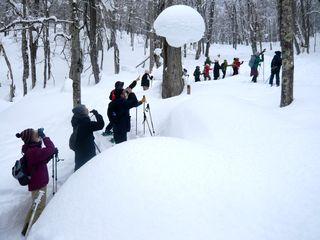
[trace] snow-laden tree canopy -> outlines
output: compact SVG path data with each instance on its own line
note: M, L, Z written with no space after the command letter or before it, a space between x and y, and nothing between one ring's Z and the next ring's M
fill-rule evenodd
M182 5L175 5L165 9L157 18L154 23L154 27L156 34L160 36L165 37L169 45L173 47L181 47L185 44L199 41L202 37L205 31L205 24L203 19L201 15L194 9L188 6Z

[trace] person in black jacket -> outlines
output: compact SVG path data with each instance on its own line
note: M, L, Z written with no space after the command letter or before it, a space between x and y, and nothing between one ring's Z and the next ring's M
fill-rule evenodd
M115 90L115 95L116 99L109 103L108 112L108 117L112 124L113 128L113 132L114 140L116 144L127 141L127 132L129 132L131 128L130 119L130 109L138 106L145 102L145 97L143 97L141 101L138 101L136 95L132 91L130 87L124 90L118 89Z
M148 70L145 70L145 74L142 76L141 85L143 88L143 90L148 90L150 86L150 80L154 79L153 78L153 76L151 76Z
M199 82L200 80L201 71L200 70L200 66L196 66L196 68L193 74L195 78L195 82Z
M220 75L220 71L221 67L219 64L218 60L215 60L214 65L213 72L214 76L214 80L217 80L218 79Z
M278 87L280 84L280 79L279 75L280 73L280 69L282 65L281 51L276 51L271 63L271 74L270 78L269 83L272 87L273 83L273 79L275 74L276 76L276 86Z
M115 89L110 92L109 98L111 101L115 100L115 95L114 93L116 89L123 89L124 83L125 82L117 81L115 84ZM107 136L112 135L112 125L109 119L109 122L106 127L104 132L102 134L103 136ZM141 80L140 79L140 75L137 79L132 82L129 86L130 89L132 89L137 85L137 81Z
M75 171L77 170L93 157L96 155L94 139L93 132L103 129L104 125L104 121L102 116L95 110L89 111L95 116L97 121L91 121L89 117L89 112L85 105L77 105L72 111L74 114L71 121L72 126L73 130L76 134L75 147Z

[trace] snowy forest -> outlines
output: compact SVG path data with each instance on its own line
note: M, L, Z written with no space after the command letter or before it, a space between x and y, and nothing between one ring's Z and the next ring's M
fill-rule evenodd
M0 166L2 170L0 188L0 239L28 239L32 240L55 239L110 239L114 240L137 239L232 239L311 240L320 238L320 218L317 212L320 206L319 175L320 120L319 97L320 84L317 69L320 62L320 0L144 0L0 0L0 146Z

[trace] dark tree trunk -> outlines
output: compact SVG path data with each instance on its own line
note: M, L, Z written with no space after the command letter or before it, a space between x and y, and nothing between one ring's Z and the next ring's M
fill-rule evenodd
M98 63L98 59L97 40L97 27L96 29L97 23L97 14L96 1L94 0L90 0L89 3L90 23L89 37L90 43L90 57L92 69L96 84L99 83L100 79L100 72Z
M23 83L23 95L25 96L27 93L27 80L29 77L29 62L28 49L28 45L26 29L26 24L22 24L23 29L22 30L22 43L21 47L23 63L23 75L22 79ZM23 17L25 20L27 12L26 9L26 0L22 0L23 10Z
M168 44L166 40L164 41L163 52L164 64L163 69L163 73L162 94L162 98L168 98L179 95L183 90L184 86L184 82L182 78L182 73L181 52L181 48L176 48L172 47Z
M37 44L38 46L37 40L33 38L33 32L37 31L36 30L33 26L30 26L29 29L29 47L30 53L31 71L32 83L32 87L33 89L36 85L36 66L37 48Z
M195 56L195 60L198 60L200 58L201 54L201 49L202 45L201 42L203 40L200 40L199 42L198 40L196 55Z
M49 32L49 23L46 23L44 26L43 40L44 44L44 83L43 87L45 88L47 84L47 81L50 79L51 75L51 60L50 55L51 49L50 51ZM49 12L48 1L46 0L44 1L45 15L48 19L49 15Z
M215 1L213 0L210 2L209 15L207 34L206 41L205 56L207 57L209 56L209 52L212 39L213 29L214 12L215 2Z

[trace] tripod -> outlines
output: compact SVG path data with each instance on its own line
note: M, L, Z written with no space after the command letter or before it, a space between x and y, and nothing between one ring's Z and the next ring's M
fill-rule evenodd
M146 108L144 104L143 118L144 120L143 119L144 129L144 135L145 133L145 123L147 123L147 125L149 132L151 136L154 136L155 134L154 126L151 113L150 106L151 105L147 104ZM148 112L149 113L150 123L149 123L146 112ZM150 124L151 122L151 126L150 128Z

